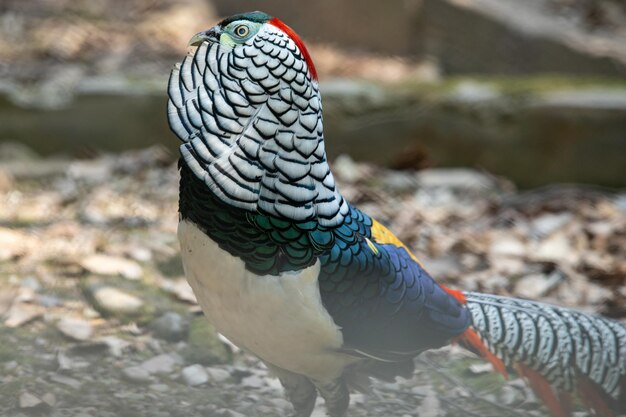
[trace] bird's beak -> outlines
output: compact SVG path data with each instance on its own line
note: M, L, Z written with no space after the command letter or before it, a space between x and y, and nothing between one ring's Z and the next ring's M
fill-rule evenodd
M218 29L214 27L206 31L200 32L193 36L189 42L189 46L197 46L201 45L204 41L219 41L221 33Z

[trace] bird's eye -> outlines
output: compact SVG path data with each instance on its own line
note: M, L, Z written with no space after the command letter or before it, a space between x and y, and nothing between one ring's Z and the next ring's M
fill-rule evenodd
M249 35L250 31L250 28L246 25L243 24L238 26L233 30L234 34L241 38L244 38Z

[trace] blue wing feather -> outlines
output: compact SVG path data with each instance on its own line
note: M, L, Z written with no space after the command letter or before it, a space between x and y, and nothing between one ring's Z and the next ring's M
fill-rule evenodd
M390 244L380 244L366 240L370 238L371 219L356 209L352 208L344 224L335 233L335 246L320 258L322 267L319 279L323 304L343 331L345 348L386 360L404 360L423 350L442 346L465 331L471 320L467 309L438 285L432 278L411 256L405 248Z

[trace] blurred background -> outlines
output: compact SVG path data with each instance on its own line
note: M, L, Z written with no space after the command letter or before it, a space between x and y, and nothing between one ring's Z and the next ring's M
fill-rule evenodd
M279 388L262 365L221 339L200 315L194 297L184 279L175 235L177 222L177 140L167 127L165 88L169 71L186 54L189 38L230 14L259 9L283 19L305 39L319 71L325 111L326 147L343 194L400 235L440 281L459 288L533 298L626 319L626 4L621 0L363 0L293 2L277 0L0 0L0 417L39 415L81 417L136 416L278 417L288 410ZM393 384L378 384L375 398L355 397L355 416L546 416L545 411L517 378L505 383L478 360L454 349L422 355L415 378Z
M279 0L262 1L202 0L3 0L0 6L0 141L17 141L44 155L66 153L83 157L96 150L119 151L161 144L174 151L177 144L169 134L162 111L166 99L163 85L171 67L186 52L188 39L196 32L213 26L221 17L245 10L262 9L290 23L308 41L321 76L330 156L346 153L357 159L401 168L421 168L425 166L474 166L509 177L522 186L536 186L554 181L581 182L613 186L626 185L626 5L620 0L443 0L341 1L322 0L303 4ZM383 142L386 152L378 152Z

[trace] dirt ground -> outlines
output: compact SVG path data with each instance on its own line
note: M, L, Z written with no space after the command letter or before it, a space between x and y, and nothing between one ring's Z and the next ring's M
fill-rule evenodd
M0 151L0 416L103 417L133 416L170 417L219 416L275 417L287 415L289 408L278 383L257 360L233 347L214 332L201 315L182 273L175 234L177 223L177 172L174 157L157 148L81 160L41 159L19 145L2 145ZM471 170L388 171L340 157L333 164L342 192L351 201L392 228L415 251L435 278L453 287L527 297L626 319L626 194L599 189L561 186L519 192L509 181ZM519 378L506 381L490 372L484 362L455 347L420 356L414 378L393 383L376 383L373 395L354 394L352 416L421 416L544 416L548 415ZM324 416L320 406L314 416Z

